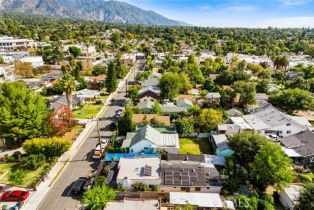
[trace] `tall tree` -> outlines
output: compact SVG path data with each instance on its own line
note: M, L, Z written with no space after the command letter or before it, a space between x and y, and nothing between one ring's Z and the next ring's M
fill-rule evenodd
M253 104L255 103L256 91L256 83L250 82L240 81L236 81L238 82L235 82L233 87L235 92L236 93L240 94L239 105L243 107L245 107L248 105Z
M74 77L67 73L62 77L61 84L64 92L65 92L68 105L68 106L71 111L73 107L72 106L73 97L72 95L73 93L76 89L76 85Z
M297 88L295 89L286 89L281 92L277 92L272 94L269 99L274 104L280 107L281 107L290 113L292 113L296 110L314 110L314 96L308 91Z
M114 92L116 89L118 85L117 78L117 70L115 65L114 62L110 62L108 65L107 75L106 84L107 92L110 93Z
M197 126L204 132L209 132L214 129L215 129L217 125L223 123L224 119L223 118L223 114L221 110L215 109L203 109L200 115L197 117L196 122Z
M124 112L122 116L119 118L118 123L118 130L120 135L125 135L128 133L126 132L130 132L134 129L134 125L132 120L133 112L131 109L132 108L127 108Z
M18 82L11 83L4 83L0 85L0 136L6 139L6 143L8 147L16 147L20 146L23 141L27 139L45 135L47 130L47 125L48 109L46 104L44 100L41 96L30 89L28 89L24 83Z
M252 164L254 181L258 185L260 189L265 190L269 186L274 186L276 189L281 190L290 183L294 180L294 177L291 165L291 159L285 155L280 146L276 144L270 142L262 146L258 152Z
M75 58L77 58L81 53L81 49L75 46L70 46L69 49L69 53Z
M160 86L159 84L161 91L161 97L164 99L168 99L172 100L173 99L178 95L181 88L181 81L180 76L176 73L165 73L160 80Z

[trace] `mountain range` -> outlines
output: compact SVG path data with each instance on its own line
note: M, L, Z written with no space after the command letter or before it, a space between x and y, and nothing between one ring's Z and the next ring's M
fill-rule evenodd
M87 20L101 21L114 23L135 24L153 25L174 26L187 26L188 24L178 21L169 19L153 11L147 11L124 2L100 0L0 0L0 9L8 12L9 11L48 16L72 18L77 18Z

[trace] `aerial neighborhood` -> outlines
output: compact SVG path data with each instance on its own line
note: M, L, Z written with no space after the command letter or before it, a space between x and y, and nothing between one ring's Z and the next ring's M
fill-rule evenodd
M252 210L293 209L313 210L314 187L314 29L256 29L234 28L171 27L113 24L72 19L52 18L22 14L4 13L0 18L0 181L0 209L51 210L93 209L118 210L123 208L130 210L186 210L231 209Z

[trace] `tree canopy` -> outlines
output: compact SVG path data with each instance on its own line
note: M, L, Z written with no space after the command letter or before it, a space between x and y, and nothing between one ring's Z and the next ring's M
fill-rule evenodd
M0 135L6 139L7 146L12 147L17 147L21 145L24 140L45 135L47 132L47 127L48 109L46 103L41 95L37 94L32 90L26 87L25 83L17 82L13 82L11 83L4 83L0 85Z

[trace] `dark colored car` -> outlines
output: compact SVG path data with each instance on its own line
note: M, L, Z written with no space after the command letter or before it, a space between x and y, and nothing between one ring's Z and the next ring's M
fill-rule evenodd
M86 182L86 178L80 177L82 178L80 178L73 183L72 190L71 192L74 194L80 194L84 192L84 187Z
M87 191L88 190L93 186L94 180L96 178L92 177L89 177L86 181L83 187L83 191Z
M117 126L116 122L111 122L110 126L110 130L113 131L115 130Z
M13 201L15 202L22 201L26 200L29 196L29 192L25 191L17 190L13 191L9 191L4 193L1 197L1 201Z

